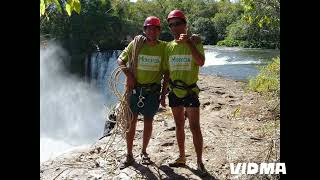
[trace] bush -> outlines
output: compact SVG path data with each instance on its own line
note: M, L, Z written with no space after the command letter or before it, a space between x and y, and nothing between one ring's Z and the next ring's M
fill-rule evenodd
M270 64L263 68L262 69L258 76L249 80L249 89L260 93L266 97L268 99L267 102L269 110L274 114L277 119L281 118L280 117L280 57L275 57L277 58L273 58L273 60Z
M281 47L277 43L265 41L248 41L236 40L231 38L227 38L227 39L220 41L218 41L217 45L219 46L223 46L232 47L239 46L245 48L262 48L273 49Z
M241 41L228 38L227 39L220 41L217 42L217 45L220 46L225 46L230 47L239 46L239 45Z
M273 58L273 61L268 65L262 68L260 72L256 77L249 80L249 88L254 91L261 93L269 93L273 96L279 96L280 94L280 57Z
M240 46L244 48L264 48L265 46L262 42L252 41L242 41L239 43L239 47Z

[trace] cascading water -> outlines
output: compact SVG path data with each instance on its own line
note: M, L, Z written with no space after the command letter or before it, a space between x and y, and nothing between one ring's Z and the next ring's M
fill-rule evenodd
M115 51L111 53L94 53L90 59L90 77L91 81L90 83L80 79L68 73L63 65L67 59L67 55L63 49L55 45L50 45L45 49L40 49L40 162L46 161L74 148L83 145L91 145L102 136L108 109L106 108L116 102L108 89L107 84L107 80L114 67L119 51Z
M93 53L90 57L86 59L86 66L87 64L86 71L87 77L89 80L91 85L92 85L96 86L104 97L104 99L108 106L113 106L116 102L116 98L109 88L108 83L110 77L112 72L116 67L117 66L116 61L121 52L120 50L109 50L109 51ZM124 79L123 75L122 77L122 81Z

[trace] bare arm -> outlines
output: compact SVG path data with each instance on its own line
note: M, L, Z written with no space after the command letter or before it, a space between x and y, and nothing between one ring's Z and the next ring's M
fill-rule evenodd
M187 34L180 34L180 36L179 40L175 40L178 42L186 43L189 48L190 48L192 55L195 60L197 65L202 66L204 65L205 58L204 57L198 50L195 46L193 42L188 38Z
M193 43L189 40L187 40L186 43L190 49L192 53L192 55L195 60L197 65L202 66L204 65L204 61L205 61L204 57L198 50L195 46L194 43Z
M132 73L131 73L126 65L126 62L125 62L120 59L117 60L118 65L122 68L121 69L126 76L126 88L127 86L128 90L132 90L134 88L135 84L135 79Z

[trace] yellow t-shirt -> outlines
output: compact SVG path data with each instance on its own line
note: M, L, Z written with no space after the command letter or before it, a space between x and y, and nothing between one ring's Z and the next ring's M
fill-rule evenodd
M164 52L167 42L161 41L159 39L158 44L154 45L156 46L151 46L145 43L143 45L139 53L138 57L137 72L136 79L138 83L143 84L150 84L155 83L160 84L162 77L163 73L164 53ZM133 40L123 51L120 55L119 58L123 60L123 61L127 63L128 61L128 56L130 51L132 51L133 45Z
M173 40L173 41L167 43L167 46L165 50L165 57L166 57L163 69L166 70L170 71L170 77L171 81L180 80L187 84L188 86L192 84L197 83L198 79L199 70L199 66L197 65L195 60L192 56L192 54L190 48L184 43L178 43ZM174 88L173 91L177 97L183 98L187 95L187 91L185 90ZM204 52L203 45L201 44L197 44L195 45L199 52L204 56ZM196 88L191 89L197 93L198 94L200 89Z

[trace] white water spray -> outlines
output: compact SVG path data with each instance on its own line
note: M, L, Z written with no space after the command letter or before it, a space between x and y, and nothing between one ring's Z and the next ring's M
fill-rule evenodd
M68 73L62 64L67 61L67 53L59 46L50 44L46 49L40 49L40 162L53 158L64 152L68 151L71 148L87 144L92 144L102 136L106 112L106 108L103 101L103 98L96 88L74 76Z
M206 58L205 62L204 67L215 65L226 65L239 64L243 65L248 64L261 64L261 61L259 60L249 59L249 58L246 60L241 59L238 57L236 57L240 60L235 61L231 61L229 60L233 58L232 57L226 56L221 56L221 53L220 53L213 51L207 51L209 52L205 52L205 58Z

